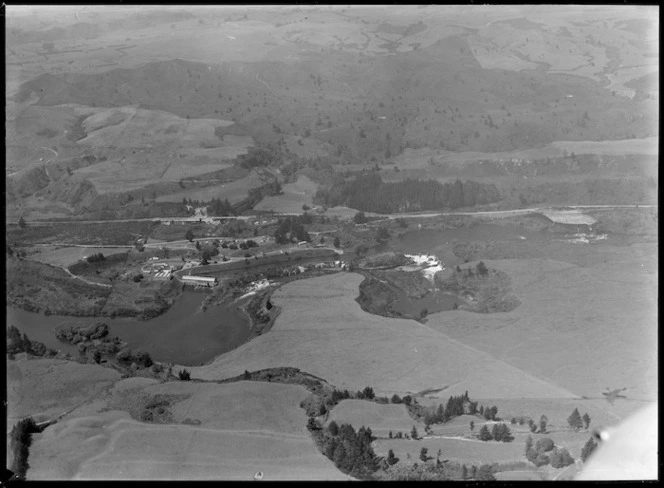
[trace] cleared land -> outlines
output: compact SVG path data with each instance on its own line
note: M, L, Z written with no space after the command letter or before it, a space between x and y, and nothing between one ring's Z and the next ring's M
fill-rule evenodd
M450 394L472 391L478 396L498 396L507 391L513 396L570 397L572 393L493 358L414 321L378 317L362 311L355 299L362 276L352 273L341 273L289 283L274 293L272 301L283 310L270 332L218 358L209 365L191 369L192 377L215 379L240 375L245 369L255 370L279 366L292 366L325 378L339 387L357 389L370 385L377 391L402 394L448 385ZM494 381L486 382L484 373L491 369Z
M8 425L27 416L32 416L38 421L52 418L97 395L120 379L120 372L100 366L76 363L71 361L52 359L20 359L7 362L7 403Z
M586 253L594 255L594 259L581 265L549 260L509 260L487 261L487 265L506 272L512 279L513 291L523 304L512 312L481 316L460 311L452 311L429 316L427 325L510 364L573 391L579 396L598 397L605 387L629 387L631 399L651 400L655 398L657 381L656 318L657 314L656 277L647 269L656 265L655 244L636 244L625 248L598 244Z
M48 246L50 247L37 248L37 253L30 258L53 265L67 267L82 260L86 257L97 253L101 253L108 257L114 254L119 254L128 251L125 249L101 248L89 247L64 247Z
M261 471L267 480L328 479L348 480L316 448L306 429L306 414L298 404L309 393L301 386L252 382L241 382L222 385L178 382L157 384L152 380L121 380L105 399L87 408L73 412L69 418L34 436L29 479L68 479L219 480L251 480L256 472ZM160 394L189 396L172 407L173 423L157 425L138 422L129 418L133 399L142 395L154 396ZM197 426L180 422L200 421ZM108 411L108 405L113 405L113 410Z
M278 213L299 213L303 212L302 206L307 205L311 206L317 187L317 185L304 175L300 175L296 182L283 185L283 194L278 196L270 197L266 197L253 208L258 211L263 210L272 210Z
M409 432L417 422L411 418L404 404L382 404L361 400L350 400L344 400L334 407L329 418L330 421L334 420L337 424L348 423L357 428L361 426L370 427L374 435L387 437L389 431L398 432L396 431Z

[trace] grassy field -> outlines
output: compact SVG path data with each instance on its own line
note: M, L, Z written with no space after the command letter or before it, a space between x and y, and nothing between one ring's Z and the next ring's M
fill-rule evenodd
M266 197L253 208L257 211L266 210L272 210L277 213L299 213L303 212L302 206L305 205L311 206L313 198L317 189L317 185L304 175L300 175L296 182L286 184L282 186L283 194L278 196L270 197Z
M390 448L399 459L408 462L410 457L411 462L419 462L420 448L427 447L429 456L435 457L440 448L441 452L441 461L447 459L451 461L463 462L468 465L498 462L505 462L525 460L524 449L525 438L517 437L512 443L485 442L474 439L448 439L444 438L432 439L424 439L416 441L403 439L383 439L377 440L375 450L377 454L386 456Z
M156 201L171 202L182 202L183 198L202 201L208 201L214 198L218 198L222 200L228 199L230 203L237 203L246 198L248 191L252 188L260 187L264 182L256 172L252 172L247 176L238 180L226 183L208 186L201 188L189 189L158 197Z
M82 260L87 256L92 254L101 253L108 257L115 254L120 254L127 251L124 249L85 247L86 248L76 247L43 246L32 249L37 252L30 257L48 264L67 267Z
M251 480L258 470L269 480L327 479L347 479L316 448L306 429L306 413L297 405L309 393L300 386L251 382L241 382L222 385L178 382L157 384L153 380L136 379L120 380L107 397L73 412L68 418L34 437L29 475L30 480L55 479L89 479L240 480ZM133 407L112 402L113 397L129 399L138 395L154 395L159 394L186 395L187 399L172 406L174 423L160 425L141 423L131 419L126 411ZM181 423L187 419L201 422L197 425ZM109 412L107 405L115 405Z
M335 406L329 417L329 421L335 421L339 426L343 423L348 423L357 428L361 426L370 427L374 435L381 437L387 437L390 430L395 433L399 431L406 433L411 431L413 425L417 425L421 430L421 425L410 417L404 404L390 404L386 405L362 400L344 400Z
M490 316L477 316L464 312L456 311L430 315L427 325L510 364L582 395L597 397L606 386L630 388L632 398L652 399L656 391L656 351L654 347L656 334L656 300L653 292L656 288L656 276L647 270L653 265L655 246L650 243L625 247L597 246L585 252L593 256L584 263L575 264L549 260L503 260L487 262L487 266L503 270L512 277L513 291L523 304L512 312Z
M270 332L218 358L212 364L191 369L192 377L218 379L241 374L245 369L254 370L275 366L292 366L322 377L342 388L361 389L368 385L381 392L401 394L449 386L448 394L463 393L466 389L477 395L499 396L501 391L515 397L539 396L560 398L574 394L493 358L414 321L385 318L363 312L355 300L362 277L349 272L289 283L274 293L272 301L282 308L282 312ZM484 372L487 368L492 370L493 381L488 384L484 378ZM284 365L284 354L289 358Z
M71 361L51 359L21 359L7 362L7 405L8 425L27 416L32 416L38 421L46 420L58 415L100 393L120 378L120 374L115 370L95 365L81 364Z

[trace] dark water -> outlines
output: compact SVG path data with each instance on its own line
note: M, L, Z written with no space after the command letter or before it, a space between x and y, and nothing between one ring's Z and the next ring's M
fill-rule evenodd
M489 241L494 240L499 241L520 240L522 236L529 240L536 240L541 238L540 233L531 231L514 226L490 224L477 224L456 229L434 230L418 230L410 231L400 236L398 241L392 243L392 247L396 250L410 254L424 253L436 255L448 267L463 263L461 259L455 256L452 251L454 241Z
M32 339L42 342L49 347L76 355L77 347L58 341L55 337L55 330L58 325L87 325L101 320L109 325L109 335L119 337L127 342L130 348L139 348L150 353L151 357L156 361L177 363L183 365L197 365L210 360L218 355L231 350L246 342L250 334L248 318L235 306L223 306L210 308L204 313L201 309L201 303L205 296L205 292L186 291L164 315L145 321L124 318L47 316L40 314L7 307L7 324L13 324Z
M428 314L444 311L453 310L457 300L455 296L437 290L433 290L427 295L420 299L409 299L405 293L399 290L395 289L398 299L391 303L390 307L397 312L408 315L419 315L423 309L427 309Z

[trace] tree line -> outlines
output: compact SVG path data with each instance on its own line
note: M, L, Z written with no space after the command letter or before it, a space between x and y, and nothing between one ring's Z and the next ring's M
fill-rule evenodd
M435 180L418 180L412 179L391 183L384 183L378 173L359 174L354 180L337 182L326 188L319 189L316 199L329 207L340 205L344 205L364 211L381 213L407 212L412 211L454 209L498 202L501 198L498 189L492 184L483 184L468 180L464 182L458 179L453 183L441 183Z

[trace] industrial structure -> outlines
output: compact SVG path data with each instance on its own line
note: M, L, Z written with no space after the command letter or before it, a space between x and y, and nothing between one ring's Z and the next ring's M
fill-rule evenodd
M217 284L217 278L213 277L203 276L187 275L182 276L182 280L184 283L201 286L206 286L211 287Z

